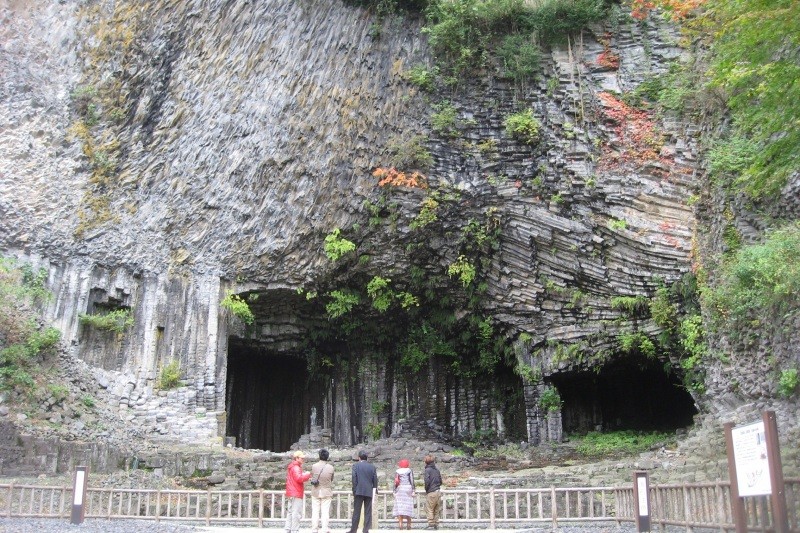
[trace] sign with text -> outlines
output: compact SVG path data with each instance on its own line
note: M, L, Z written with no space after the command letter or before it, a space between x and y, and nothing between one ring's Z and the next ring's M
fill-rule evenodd
M772 493L765 427L763 420L755 423L739 427L734 427L731 431L734 457L736 469L736 475L740 496L768 495Z
M649 474L645 471L636 471L634 474L634 503L637 531L640 533L651 531L650 502L649 501Z
M73 499L70 519L70 523L79 525L83 523L85 515L85 495L87 490L88 472L88 467L84 466L77 466L75 473L73 487Z

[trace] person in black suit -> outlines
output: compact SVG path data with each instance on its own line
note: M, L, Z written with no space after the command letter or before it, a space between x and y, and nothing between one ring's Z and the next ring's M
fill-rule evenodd
M373 491L377 490L378 484L376 467L367 461L368 456L365 450L359 452L359 461L352 467L352 482L354 498L353 509L353 516L349 533L356 533L362 508L363 506L364 516L363 533L368 533L371 526Z

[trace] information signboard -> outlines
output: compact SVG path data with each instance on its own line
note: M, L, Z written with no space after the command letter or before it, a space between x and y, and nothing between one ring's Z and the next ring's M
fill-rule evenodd
M768 495L772 493L765 427L763 420L749 425L732 428L732 436L733 452L736 469L736 477L738 482L739 496L743 497L747 496Z

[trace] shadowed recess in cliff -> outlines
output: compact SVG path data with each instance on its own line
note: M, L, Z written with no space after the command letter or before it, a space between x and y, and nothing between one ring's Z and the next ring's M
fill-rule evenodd
M557 388L564 403L562 410L564 433L580 434L597 430L609 431L618 430L653 430L670 431L690 426L697 411L694 402L677 375L666 373L659 361L637 361L621 360L605 366L597 372L590 371L552 375L551 381Z
M285 354L270 352L231 338L228 362L226 405L228 416L226 434L235 437L237 446L250 449L260 449L281 452L289 450L291 445L310 429L310 414L313 406L320 410L321 394L309 376L304 359Z

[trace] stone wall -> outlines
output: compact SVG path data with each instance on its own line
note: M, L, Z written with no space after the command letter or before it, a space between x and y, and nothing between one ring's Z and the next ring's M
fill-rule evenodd
M0 420L0 476L33 476L42 474L53 475L73 472L76 466L89 466L90 472L109 473L125 466L126 454L121 450L103 442L66 442L57 438L43 438L20 433L14 424L9 421Z

